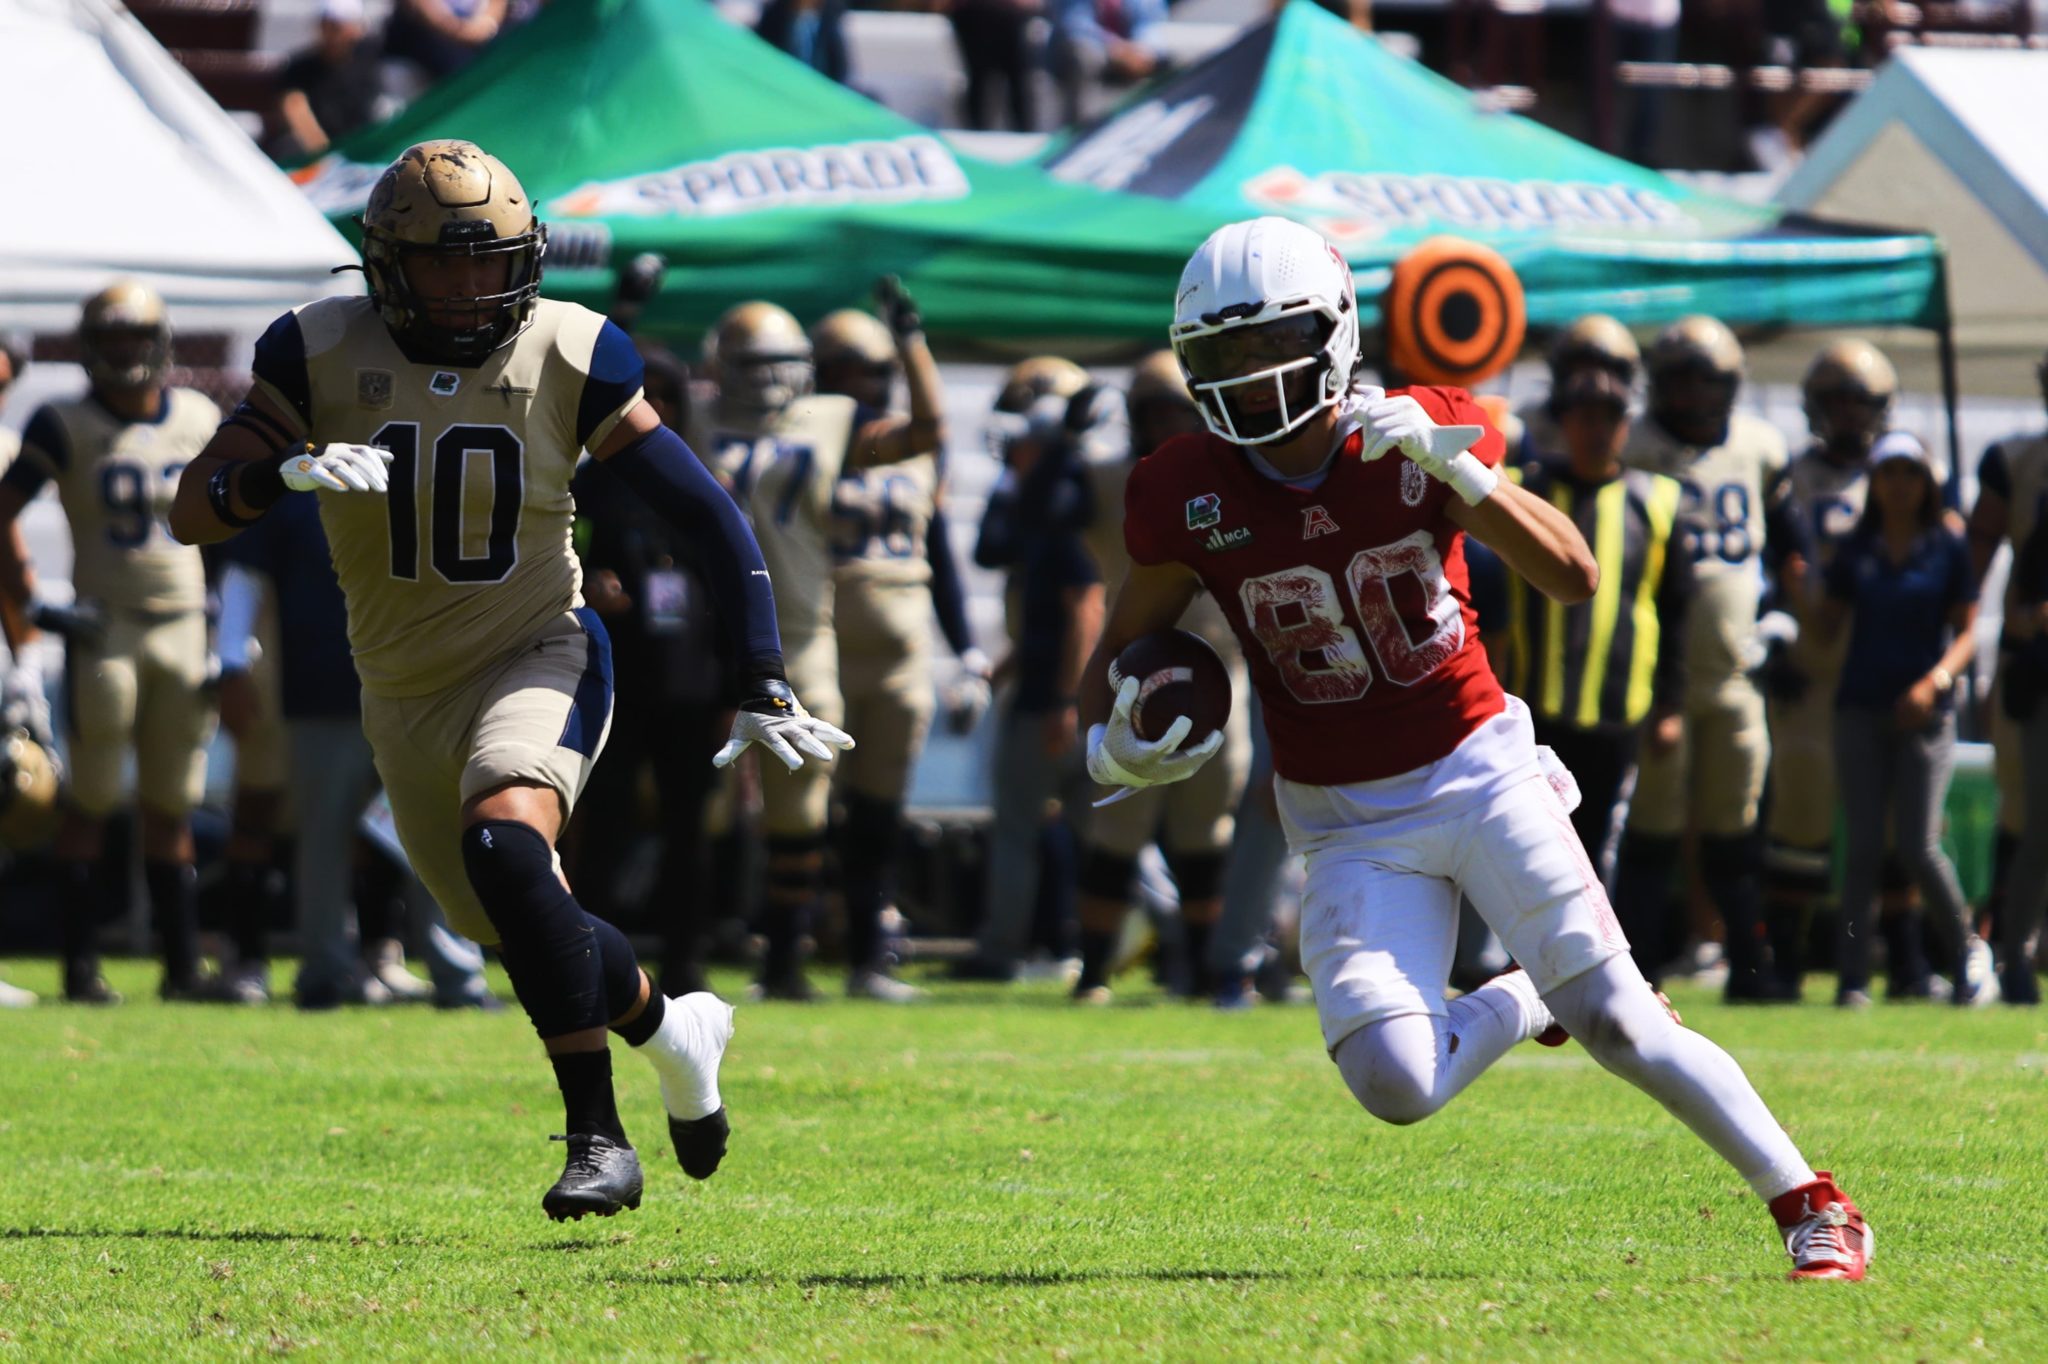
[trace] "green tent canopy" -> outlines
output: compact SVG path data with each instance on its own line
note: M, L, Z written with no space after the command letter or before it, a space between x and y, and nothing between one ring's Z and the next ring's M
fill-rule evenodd
M961 343L1162 342L1181 264L1223 216L1204 210L1052 180L1034 166L1000 166L957 155L929 131L830 81L720 18L704 0L584 0L556 4L391 121L359 133L294 174L319 207L349 232L378 172L409 144L453 136L477 141L516 171L550 228L548 293L604 307L621 264L644 250L663 253L672 268L641 324L652 334L681 338L699 333L729 304L768 297L806 318L865 299L877 274L899 273L916 295L934 339Z
M1655 325L1687 312L1706 311L1738 325L1941 325L1947 314L1940 248L1929 236L1827 223L1702 193L1523 118L1482 108L1471 92L1395 55L1308 0L1297 0L1208 59L1138 91L1110 114L1049 148L1041 162L1052 175L1072 183L1147 195L1230 217L1276 212L1312 224L1340 246L1353 264L1362 296L1379 293L1395 260L1424 238L1446 233L1486 242L1511 260L1525 287L1531 323L1556 326L1590 310Z

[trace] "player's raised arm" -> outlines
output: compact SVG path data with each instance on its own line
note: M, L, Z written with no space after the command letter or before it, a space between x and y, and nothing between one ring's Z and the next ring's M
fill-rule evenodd
M759 544L740 509L682 439L662 423L644 398L635 403L590 453L607 464L646 504L706 550L701 564L716 600L729 663L741 673L745 690L730 741L713 761L722 766L733 761L749 743L760 742L793 771L802 765L805 754L822 761L831 760L831 748L852 749L852 737L805 712L786 680L772 587Z

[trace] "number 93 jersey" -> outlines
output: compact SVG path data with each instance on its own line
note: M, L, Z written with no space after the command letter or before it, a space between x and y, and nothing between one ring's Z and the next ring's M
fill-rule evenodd
M296 434L317 445L360 442L392 451L389 494L317 493L337 575L347 598L351 647L365 690L393 698L424 696L453 685L531 641L581 602L579 565L570 548L574 506L568 488L582 449L600 444L641 396L642 363L629 338L612 323L579 306L542 298L527 329L475 367L413 361L404 354L367 298L317 300L278 320L258 343L254 368L258 387L301 423Z
M1745 686L1764 580L1762 553L1766 538L1767 498L1780 494L1780 480L1790 463L1786 444L1777 429L1750 414L1737 412L1731 416L1724 443L1704 449L1679 443L1649 418L1635 421L1622 454L1623 464L1676 478L1683 488L1678 519L1694 564L1696 594L1687 615L1687 691L1692 703L1703 703L1723 688Z
M198 549L173 540L167 525L169 507L184 465L205 447L221 417L216 406L203 395L188 389L169 388L157 421L133 421L117 416L91 397L46 404L34 414L24 432L19 466L9 480L30 496L45 478L56 481L75 550L72 577L77 597L113 607L153 614L200 610L205 598L204 567Z
M1242 647L1263 707L1277 774L1292 782L1333 787L1392 777L1441 760L1506 703L1479 643L1464 559L1463 532L1445 513L1451 490L1396 453L1367 464L1358 457L1362 437L1350 433L1321 483L1311 488L1268 479L1237 447L1209 433L1178 436L1136 463L1125 491L1125 545L1133 561L1147 566L1176 561L1193 570L1225 614ZM1440 424L1484 424L1488 432L1472 452L1490 467L1500 464L1505 445L1480 408L1462 390L1420 387L1405 390Z

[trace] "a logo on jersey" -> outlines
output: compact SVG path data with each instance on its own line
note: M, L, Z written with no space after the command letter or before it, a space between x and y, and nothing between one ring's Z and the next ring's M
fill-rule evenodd
M1189 500L1186 505L1186 523L1189 530L1199 530L1219 525L1221 517L1221 500L1219 494L1205 493Z
M1429 476L1417 463L1404 460L1401 471L1401 496L1404 504L1410 507L1419 507L1427 496Z
M362 369L357 372L358 403L363 407L375 409L388 408L393 400L394 376L392 372L380 370Z
M1214 529L1203 543L1203 548L1211 553L1226 551L1240 548L1252 542L1253 534L1249 527L1239 527L1230 530Z
M1328 534L1338 533L1339 527L1332 516L1323 505L1318 504L1305 509L1303 513L1304 520L1302 538L1305 540Z
M439 397L450 397L457 393L460 383L460 377L457 373L449 371L438 371L433 374L428 385L430 393Z

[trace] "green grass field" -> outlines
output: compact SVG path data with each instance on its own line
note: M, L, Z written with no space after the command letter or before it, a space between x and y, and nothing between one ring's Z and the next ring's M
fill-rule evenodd
M101 1013L56 1006L0 1017L9 1048L0 1111L0 1358L172 1360L295 1354L338 1360L496 1356L569 1360L968 1358L1055 1359L2048 1359L2048 1015L1919 1007L1732 1012L1681 991L1688 1020L1731 1046L1816 1163L1836 1170L1878 1231L1873 1277L1863 1285L1789 1284L1769 1217L1724 1167L1660 1111L1571 1048L1521 1047L1443 1114L1407 1130L1377 1126L1354 1105L1320 1050L1311 1010L1276 1007L1234 1016L1144 998L1106 1010L1074 1011L1050 987L946 988L926 1007L747 1005L724 1072L735 1143L721 1174L696 1186L673 1166L651 1071L615 1044L622 1108L649 1170L646 1203L614 1220L552 1225L537 1204L560 1167L559 1107L523 1019L392 1010L321 1015L131 1004ZM114 982L138 1000L154 986L153 968L116 964ZM49 963L12 962L7 979L48 990Z

